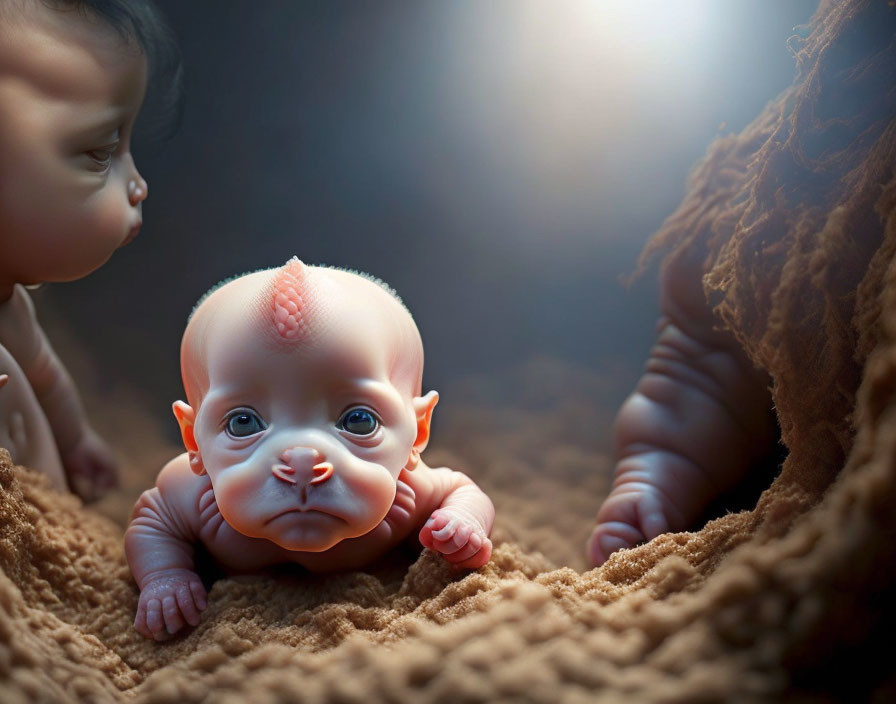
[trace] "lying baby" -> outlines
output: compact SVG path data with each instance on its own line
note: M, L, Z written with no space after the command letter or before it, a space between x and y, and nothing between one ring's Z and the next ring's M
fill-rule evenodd
M126 556L141 592L134 627L143 635L160 641L197 622L206 604L206 592L194 569L193 546L200 542L219 565L229 572L251 572L282 563L296 563L312 571L348 570L367 565L412 535L457 566L474 569L489 561L494 508L489 498L465 475L445 468L431 469L419 458L428 441L437 392L421 395L423 352L420 335L408 311L390 289L366 276L342 270L307 266L294 257L284 267L248 274L225 283L200 301L185 330L181 351L182 378L189 403L173 404L187 452L170 461L136 504L126 536Z

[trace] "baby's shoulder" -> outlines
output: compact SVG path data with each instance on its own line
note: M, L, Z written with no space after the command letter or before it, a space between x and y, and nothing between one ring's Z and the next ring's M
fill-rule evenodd
M182 453L171 460L162 468L156 479L156 487L167 504L175 508L180 515L187 516L194 515L198 517L204 495L211 491L211 483L207 475L198 476L192 470L190 466L187 453Z
M184 452L174 458L164 465L157 476L156 485L161 489L181 492L189 492L200 488L207 484L210 486L210 481L206 475L199 476L190 468L188 453Z

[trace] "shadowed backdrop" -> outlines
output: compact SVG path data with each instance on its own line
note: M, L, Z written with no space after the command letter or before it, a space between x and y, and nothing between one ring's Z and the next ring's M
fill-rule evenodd
M619 398L634 382L652 339L656 292L652 273L626 291L617 277L631 271L642 244L680 201L689 169L716 135L742 129L794 77L795 65L786 41L815 10L812 0L685 0L678 2L602 0L459 2L189 2L158 0L181 43L186 71L186 109L180 131L166 144L137 144L137 162L150 187L139 238L86 280L46 287L36 295L51 328L67 327L97 364L87 383L101 393L123 383L135 388L162 418L181 393L177 348L186 317L198 297L218 280L241 272L280 264L290 257L366 270L396 287L417 319L427 350L425 386L441 390L443 406L452 406L452 381L472 373L492 375L539 355L618 374Z

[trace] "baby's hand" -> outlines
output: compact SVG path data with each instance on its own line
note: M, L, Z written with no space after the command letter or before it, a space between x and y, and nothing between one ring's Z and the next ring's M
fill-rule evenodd
M159 641L166 640L186 626L197 626L200 620L200 614L207 606L206 592L197 574L187 569L171 569L159 574L141 590L134 627L142 636Z
M683 521L678 511L658 489L645 482L632 482L617 486L601 506L597 519L597 524L587 544L587 550L592 563L599 566L605 562L610 555L618 550L636 546L670 530L670 515L676 517L674 528L679 528Z
M118 485L118 465L107 445L91 428L86 427L78 442L61 454L63 464L71 489L86 502L99 498L102 494Z
M473 569L480 567L488 562L491 556L492 544L485 531L475 517L456 507L446 507L435 510L419 533L419 539L422 545L441 554L449 562L459 567Z

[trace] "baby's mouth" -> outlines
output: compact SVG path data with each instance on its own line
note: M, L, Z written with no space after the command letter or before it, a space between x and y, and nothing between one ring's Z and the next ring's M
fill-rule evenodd
M297 507L293 507L279 512L273 516L265 520L264 525L267 525L279 518L287 515L294 514L313 515L324 516L341 520L345 520L327 511L310 507L301 508Z
M119 246L119 248L126 246L136 238L142 226L142 221L138 221L130 230L127 236L123 242Z

